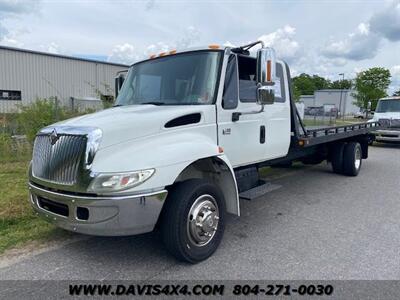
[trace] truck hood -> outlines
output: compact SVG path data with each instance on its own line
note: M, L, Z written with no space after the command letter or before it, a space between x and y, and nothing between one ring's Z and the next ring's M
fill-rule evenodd
M144 105L130 105L111 108L95 113L82 116L56 123L47 127L50 128L59 126L78 127L95 127L101 129L102 133L101 143L100 141L99 149L103 148L133 139L137 139L160 133L164 131L177 129L173 128L166 129L164 126L167 122L176 118L190 114L197 113L201 113L201 119L200 123L204 124L207 121L204 115L205 106L199 105L166 106Z

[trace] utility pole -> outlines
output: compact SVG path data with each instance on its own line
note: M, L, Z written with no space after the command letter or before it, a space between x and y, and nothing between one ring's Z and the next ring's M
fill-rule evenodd
M344 116L342 108L342 101L343 85L344 77L344 73L341 73L337 75L342 76L341 84L340 85L341 89L340 91L340 95L339 110L343 120L344 120Z

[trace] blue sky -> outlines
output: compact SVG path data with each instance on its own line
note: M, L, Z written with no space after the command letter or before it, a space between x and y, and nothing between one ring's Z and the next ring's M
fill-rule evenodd
M400 0L366 0L362 1L326 0L227 1L223 0L218 1L148 0L141 1L103 0L52 0L33 1L21 0L0 0L0 44L69 55L73 55L118 62L131 63L153 53L175 48L179 49L214 43L228 43L237 45L258 39L262 39L276 48L278 56L288 61L295 75L303 72L320 75L334 80L339 78L338 73L345 73L346 78L353 78L357 72L373 66L379 66L389 68L393 77L390 92L400 87Z

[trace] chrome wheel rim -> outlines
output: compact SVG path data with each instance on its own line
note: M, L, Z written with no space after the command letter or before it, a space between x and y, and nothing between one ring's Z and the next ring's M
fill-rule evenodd
M358 170L360 168L361 162L361 152L359 147L358 146L355 150L355 168Z
M189 211L187 218L187 230L188 236L190 240L194 245L199 246L204 246L208 244L213 238L218 230L219 216L219 212L217 203L214 197L208 195L202 195L195 200Z

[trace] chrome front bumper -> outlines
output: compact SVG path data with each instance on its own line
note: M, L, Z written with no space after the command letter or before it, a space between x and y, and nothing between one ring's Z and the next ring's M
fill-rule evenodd
M378 130L373 132L373 133L375 136L375 140L378 141L385 141L389 142L391 141L396 142L400 142L400 130L389 130L386 129L382 130Z
M88 196L67 194L51 191L35 185L30 181L29 186L31 204L38 215L57 226L70 231L93 235L106 236L118 236L139 234L152 231L157 221L168 192L164 190L158 192L138 195L110 196Z

